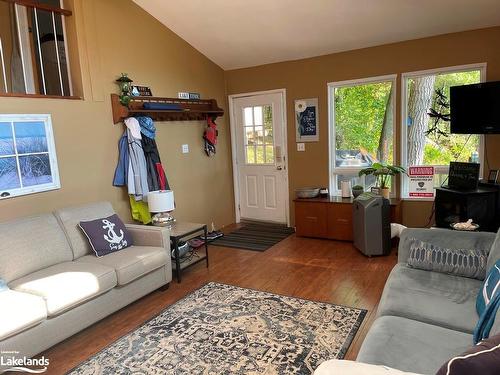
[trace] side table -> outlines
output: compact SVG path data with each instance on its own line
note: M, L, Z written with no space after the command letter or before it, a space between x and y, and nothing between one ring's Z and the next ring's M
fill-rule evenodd
M176 222L170 229L170 238L172 241L174 253L174 258L175 262L172 266L176 273L176 277L179 284L181 281L181 274L182 270L205 259L207 268L209 267L207 232L207 225L203 224L183 222ZM181 264L181 260L179 254L179 243L181 239L187 240L194 237L201 232L203 232L205 241L204 248L204 252L198 252L202 248L197 249L198 255L199 255Z

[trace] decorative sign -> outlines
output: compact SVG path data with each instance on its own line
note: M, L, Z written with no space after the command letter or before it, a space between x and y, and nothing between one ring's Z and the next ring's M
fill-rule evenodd
M434 186L434 167L430 166L410 166L409 169L409 197L414 198L434 198L435 193Z
M315 142L319 141L318 112L318 101L317 97L312 99L307 99L295 100L296 128L297 129L296 136L296 142Z
M133 85L132 88L131 92L132 96L153 96L150 87L144 86Z
M189 92L178 92L178 98L181 99L193 99L197 100L201 99L201 95L199 93Z

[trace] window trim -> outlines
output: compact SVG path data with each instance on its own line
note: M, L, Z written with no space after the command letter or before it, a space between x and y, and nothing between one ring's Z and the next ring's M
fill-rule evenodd
M480 82L486 82L487 63L475 63L471 64L460 65L416 71L401 73L401 84L400 89L401 93L400 132L400 165L407 168L407 129L405 125L407 116L407 99L406 81L411 78L435 74L440 74L464 72L478 70L480 71ZM399 186L401 194L401 198L407 200L413 200L424 201L427 199L415 198L410 198L408 190L408 178L404 175L400 180ZM484 135L480 135L479 154L481 168L480 171L480 176L483 176L484 158L484 147L485 139ZM435 174L447 174L449 171L449 166L435 165Z
M392 89L394 90L392 98L394 125L396 125L397 104L398 88L397 82L398 74L390 74L386 75L376 76L365 78L330 82L327 84L328 110L328 138L329 142L328 146L329 152L329 189L330 195L340 195L340 190L337 189L337 175L340 174L357 176L362 167L335 167L336 144L335 133L336 135L335 122L335 112L333 104L334 94L335 89L339 88L372 83L378 83L392 81ZM396 132L396 127L394 126L393 131L393 153L395 159L396 157L396 143L397 139ZM397 189L391 189L391 196L395 196Z
M25 122L36 121L43 122L45 125L46 138L47 142L47 147L51 171L52 181L51 183L43 184L8 190L0 190L0 193L7 192L11 195L4 197L0 196L0 200L8 199L26 195L34 194L53 190L57 190L61 188L57 156L52 122L50 114L0 114L0 122ZM18 155L16 149L16 158Z

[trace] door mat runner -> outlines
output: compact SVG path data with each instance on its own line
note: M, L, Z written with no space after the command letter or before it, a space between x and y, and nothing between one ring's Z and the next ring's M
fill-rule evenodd
M211 244L215 246L228 247L257 251L264 251L286 238L294 233L294 229L280 224L256 222L244 222L242 227L228 234L223 237L212 242Z

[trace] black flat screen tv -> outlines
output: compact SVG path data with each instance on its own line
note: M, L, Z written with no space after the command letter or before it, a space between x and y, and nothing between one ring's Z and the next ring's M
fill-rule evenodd
M450 106L451 118L450 129L451 133L464 134L500 134L500 81L496 82L489 82L477 84L450 87Z

